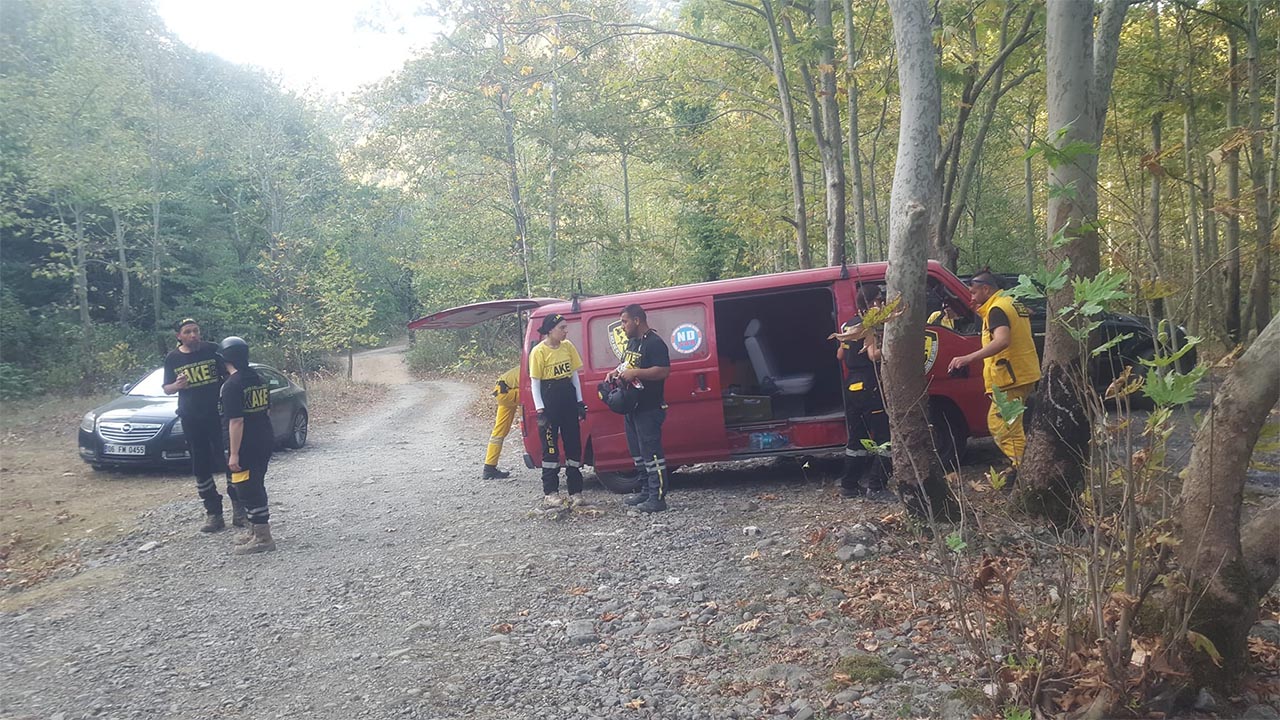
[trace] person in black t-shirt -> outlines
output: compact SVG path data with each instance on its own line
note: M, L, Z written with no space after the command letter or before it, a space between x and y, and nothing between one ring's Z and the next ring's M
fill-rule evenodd
M670 374L669 350L662 338L648 326L646 313L640 305L632 304L621 310L620 321L628 340L623 362L609 375L634 384L640 389L637 407L624 417L624 425L629 449L641 480L640 491L626 498L625 502L643 512L659 512L667 509L666 497L669 474L662 446L661 429L666 416L664 393L665 380Z
M163 389L165 394L178 394L178 416L182 424L198 492L206 513L206 523L200 528L202 532L215 532L224 529L222 497L218 492L214 474L225 474L226 468L223 452L223 438L218 411L219 393L225 374L217 355L217 345L202 340L200 325L193 319L182 319L175 327L180 346L167 354L164 362ZM246 526L245 513L228 478L228 492L233 510L233 525Z
M886 484L888 468L883 458L866 449L863 441L868 440L880 446L889 441L889 425L879 381L882 352L876 331L871 331L859 339L840 342L837 355L845 370L844 397L848 438L845 450L844 469L840 478L840 494L845 497L855 497L868 491L882 489ZM869 309L883 307L883 295L879 286L868 283L858 287L856 302L860 315L853 317L840 328L842 335L857 329L862 324L862 317ZM869 467L874 471L869 481L863 484L862 479Z
M268 499L265 487L265 476L274 445L274 436L269 418L270 394L268 385L249 364L249 347L243 339L234 336L223 339L220 349L228 377L223 384L221 394L221 412L229 439L227 465L230 472L232 485L245 506L251 532L237 540L236 554L248 554L274 550L276 546L270 531Z

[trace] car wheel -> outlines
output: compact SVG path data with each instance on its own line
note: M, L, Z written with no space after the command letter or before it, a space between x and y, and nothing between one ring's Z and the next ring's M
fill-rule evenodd
M639 472L635 469L628 471L609 472L596 470L596 475L601 485L612 492L619 494L628 494L639 491L640 481Z
M308 414L306 410L300 409L294 415L292 421L290 434L285 443L286 447L293 449L301 449L306 445L308 433Z
M936 451L945 472L955 471L962 463L967 446L968 437L963 420L958 417L955 412L941 403L930 403L930 424Z

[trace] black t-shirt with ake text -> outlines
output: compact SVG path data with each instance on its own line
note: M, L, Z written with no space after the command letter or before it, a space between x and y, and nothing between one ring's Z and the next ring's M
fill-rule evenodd
M627 367L641 369L653 367L670 367L669 350L667 344L651 329L641 338L629 340L624 359ZM664 392L665 380L642 380L643 387L640 391L636 411L658 409L664 406Z
M188 388L178 391L178 416L184 417L216 416L218 412L219 388L223 380L223 370L217 356L217 346L208 342L201 342L194 351L187 353L177 348L168 353L164 362L163 383L167 385L174 383L179 375L187 376Z
M270 402L269 387L256 371L251 368L232 374L222 385L221 398L221 411L224 427L228 426L230 420L240 418L244 421L239 456L241 467L270 457L274 444L274 436L268 413Z

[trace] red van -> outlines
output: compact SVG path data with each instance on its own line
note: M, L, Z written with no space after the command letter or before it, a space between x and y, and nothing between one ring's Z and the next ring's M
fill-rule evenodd
M664 389L669 409L663 431L664 451L671 466L767 456L827 454L841 450L846 441L841 372L831 335L843 321L855 315L855 293L861 283L885 284L885 262L787 272L568 301L544 298L491 301L442 311L410 322L409 329L465 328L512 312L530 311L524 348L539 340L536 330L544 315L561 312L569 322L569 337L583 357L582 382L590 412L583 426L584 463L593 466L601 483L614 492L633 492L637 483L620 416L611 412L595 396L595 387L619 362L619 313L627 304L638 303L646 310L649 325L665 339L670 348L671 372ZM969 437L986 436L988 403L979 370L954 378L947 374L949 360L979 348L979 322L963 283L938 263L928 263L929 310L950 305L963 315L954 328L929 325L923 342L929 385L931 419L938 451L947 466L958 465ZM522 423L526 466L539 468L541 460L528 378L527 353L521 359Z

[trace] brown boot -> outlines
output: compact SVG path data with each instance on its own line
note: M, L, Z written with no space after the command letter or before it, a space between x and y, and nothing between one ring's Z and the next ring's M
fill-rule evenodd
M248 523L246 510L240 502L232 500L232 525L236 527L246 527Z
M272 551L276 549L276 545L272 537L269 524L251 524L251 541L239 546L234 549L235 554L241 555Z
M242 546L252 542L255 540L255 534L253 530L254 525L248 525L245 531L236 535L233 540L233 544L237 546Z
M224 516L220 513L207 513L205 524L200 528L200 532L209 533L220 531L225 528Z

